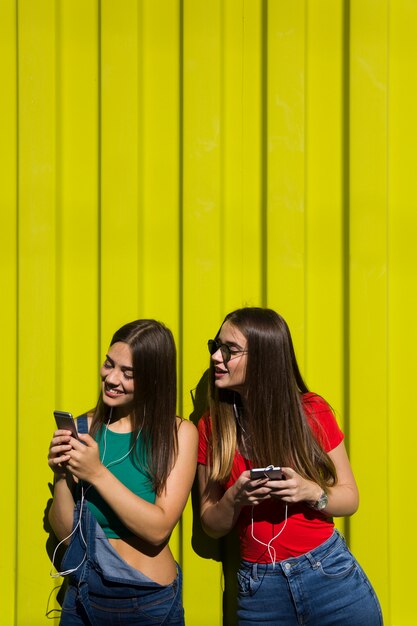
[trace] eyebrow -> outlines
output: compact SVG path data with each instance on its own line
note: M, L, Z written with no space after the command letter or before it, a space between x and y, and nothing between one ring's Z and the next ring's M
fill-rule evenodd
M120 367L122 371L133 371L133 368L134 367L121 365ZM106 355L106 359L111 362L112 365L115 365L115 361L107 354Z
M220 343L222 343L226 345L230 348L233 347L237 348L241 350L242 350L246 349L244 348L237 343L232 341L224 341L220 340Z

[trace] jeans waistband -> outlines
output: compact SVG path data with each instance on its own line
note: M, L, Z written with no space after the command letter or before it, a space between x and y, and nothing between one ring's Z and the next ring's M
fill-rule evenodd
M320 560L332 552L345 544L345 540L338 530L334 529L333 534L328 539L318 546L307 553L296 557L292 557L276 563L257 563L246 561L241 562L242 569L251 569L253 578L266 573L278 572L299 571L306 568L315 568L320 566Z

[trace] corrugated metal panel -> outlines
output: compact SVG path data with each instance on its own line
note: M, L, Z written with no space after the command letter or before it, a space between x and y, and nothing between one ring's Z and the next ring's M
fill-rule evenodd
M387 95L389 84L387 2L353 2L351 11L350 100L350 197L349 214L350 236L349 334L350 342L349 364L350 402L349 426L352 464L355 468L361 495L361 510L351 519L351 545L357 553L362 554L370 576L380 578L379 590L383 598L388 596L388 552L380 547L388 545L389 515L389 500L387 496L388 464L380 461L387 458L387 428L388 354L387 350L388 322L387 313L388 291L387 224L387 170L388 148L387 140L388 120ZM374 519L378 506L377 533L370 533L367 527ZM366 447L363 442L373 442Z
M404 600L416 587L416 573L407 560L405 555L417 553L417 542L414 526L416 514L416 503L414 497L410 499L410 511L402 515L403 505L410 497L409 485L413 480L415 462L414 445L417 434L417 426L413 416L413 404L415 368L415 348L417 344L417 326L415 322L417 307L416 273L417 259L415 242L417 237L417 203L415 179L416 167L415 153L417 142L417 88L413 73L417 63L417 4L413 2L391 3L389 7L389 88L387 94L387 104L389 115L387 138L388 147L387 232L387 251L388 265L387 312L388 322L387 345L388 354L386 375L388 380L387 407L387 459L383 459L389 469L386 497L388 504L389 533L388 538L388 582L381 581L381 586L387 584L386 603L390 610L391 623L413 624L413 610ZM402 583L396 575L399 567L404 568L405 579Z
M98 389L98 364L115 327L136 317L157 317L173 328L179 349L180 413L187 417L193 410L189 389L195 388L206 367L205 341L215 333L225 313L244 304L273 306L288 319L308 384L329 399L345 428L362 498L359 512L342 526L381 597L387 625L412 625L415 612L402 598L411 596L417 577L406 556L415 550L413 522L417 509L408 482L413 473L415 426L407 387L415 375L415 245L417 227L414 173L416 88L412 79L417 55L417 5L407 0L155 0L1 0L0 5L0 65L3 96L0 100L0 189L3 305L0 314L3 330L3 425L5 480L0 531L1 542L0 579L2 613L0 625L37 626L42 623L52 587L42 522L51 477L44 458L53 428L52 409L61 408L78 413L94 405ZM221 565L214 559L201 558L192 548L192 504L172 539L173 551L184 567L184 599L189 626L222 624ZM207 542L206 551L219 559L219 548Z
M16 427L17 403L17 215L17 151L16 136L17 102L16 15L13 1L0 3L0 71L2 91L8 97L0 97L0 213L1 217L0 240L1 257L0 270L0 282L3 294L0 315L2 330L2 346L7 364L7 392L3 400L2 445L4 483L3 488L3 503L1 511L0 548L2 555L0 566L1 603L4 608L2 612L11 624L15 624L16 554L16 544L17 522L16 516L17 482L16 464L17 460L17 431Z

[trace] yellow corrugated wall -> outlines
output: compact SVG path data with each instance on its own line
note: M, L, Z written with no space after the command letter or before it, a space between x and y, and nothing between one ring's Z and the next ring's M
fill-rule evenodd
M0 521L0 626L38 626L49 623L45 611L54 607L56 581L50 579L43 519L51 477L46 461L55 407L78 414L94 405L98 391L98 365L114 329L128 320L152 315L172 327L179 347L180 413L187 417L192 411L191 395L207 365L206 340L215 333L225 312L243 305L268 305L283 313L292 328L298 356L309 386L329 399L343 425L361 494L360 512L341 526L379 593L387 626L414 626L416 532L414 381L416 377L417 302L416 275L417 206L416 197L417 93L415 74L417 51L417 2L403 0L0 0L0 189L2 433L3 482ZM222 576L220 563L196 555L191 547L192 513L190 504L171 542L184 570L184 599L188 626L214 626L222 624Z

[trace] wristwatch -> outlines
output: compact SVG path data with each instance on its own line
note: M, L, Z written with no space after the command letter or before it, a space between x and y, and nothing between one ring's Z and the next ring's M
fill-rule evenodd
M327 506L328 502L328 495L324 489L321 495L317 501L313 502L309 502L309 506L314 509L318 511L321 511Z

